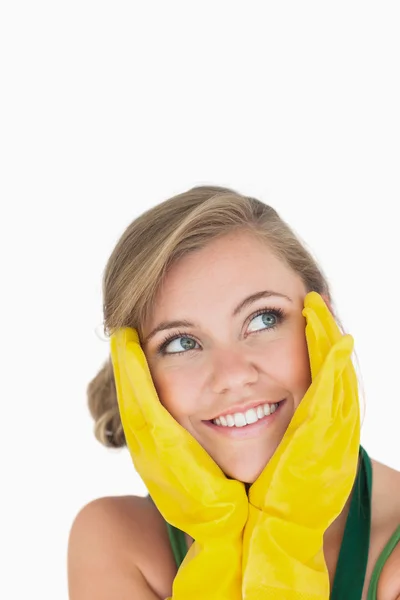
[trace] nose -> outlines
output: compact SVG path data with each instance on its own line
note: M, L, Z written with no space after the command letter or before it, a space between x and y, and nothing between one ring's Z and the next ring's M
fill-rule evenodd
M243 388L257 382L258 378L258 370L256 366L249 355L241 349L224 347L214 351L211 359L212 363L211 370L211 390L217 394L226 393L230 391L239 391Z

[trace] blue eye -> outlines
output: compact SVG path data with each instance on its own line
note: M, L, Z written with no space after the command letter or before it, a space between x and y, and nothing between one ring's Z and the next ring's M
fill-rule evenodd
M257 313L252 318L249 325L248 331L253 332L265 330L269 330L273 329L283 320L284 316L282 309L271 309L267 310L263 309Z
M191 350L197 349L198 344L194 339L185 335L179 335L174 334L172 337L168 337L162 344L158 350L163 354L177 354L185 352Z

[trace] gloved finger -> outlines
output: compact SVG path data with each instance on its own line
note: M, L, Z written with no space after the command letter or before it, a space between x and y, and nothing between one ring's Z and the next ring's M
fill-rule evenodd
M123 328L112 334L110 342L111 358L113 366L119 409L124 430L128 424L130 430L139 430L145 427L147 424L139 403L132 386L132 375L134 377L135 362L132 370L132 349L129 349L130 342L135 338L134 331L128 328Z
M320 294L314 291L307 294L304 300L304 309L303 314L312 311L316 316L322 325L323 329L326 333L331 344L334 344L342 336L341 332L331 311Z
M341 333L328 307L322 297L317 292L309 292L304 299L304 308L302 312L307 321L306 328L306 337L309 354L312 379L314 379L321 368L327 354L334 343L341 337Z
M340 381L345 370L349 365L354 344L352 336L348 334L339 339L330 349L327 354L323 365L319 372L311 384L295 413L289 427L297 428L302 422L320 420L324 423L329 423L332 419L337 410L337 403L343 403L344 399L343 394L338 394L335 386L341 385Z
M322 297L315 292L310 292L306 297L304 302L305 306L303 313L306 317L308 322L306 333L309 338L309 345L311 349L311 357L313 360L313 364L311 364L312 376L315 376L322 364L329 343L333 345L343 336L331 312ZM337 409L341 411L341 418L345 419L349 417L352 418L352 407L355 400L358 404L358 395L354 400L354 389L357 394L357 377L351 359L342 373L340 378L344 389L353 390L353 395L346 393L343 397L343 402L335 404L332 408L334 417ZM322 328L329 341L324 338L322 334ZM337 381L335 385L341 385ZM337 398L342 397L338 393Z

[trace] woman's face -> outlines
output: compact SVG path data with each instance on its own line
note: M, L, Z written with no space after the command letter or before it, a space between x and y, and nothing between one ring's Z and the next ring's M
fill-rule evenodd
M305 335L305 320L302 313L306 291L302 280L275 256L261 241L247 233L233 233L210 243L204 249L185 256L173 265L156 300L154 312L142 331L142 344L159 398L169 412L205 449L227 476L251 484L260 474L278 446L295 411L311 382L309 360ZM244 413L253 406L256 410L246 414L250 420L261 417L265 405L283 401L276 411L251 424L237 427L245 420L241 417L225 417L232 426L214 425L212 420L222 414Z

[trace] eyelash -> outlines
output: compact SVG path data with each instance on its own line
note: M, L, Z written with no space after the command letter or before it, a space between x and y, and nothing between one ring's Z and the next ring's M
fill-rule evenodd
M282 323L286 316L285 312L280 308L265 308L257 311L250 316L248 320L249 323L258 316L266 313L277 317L277 323L271 327L251 332L251 335L273 330ZM199 343L193 336L191 336L184 332L179 331L167 335L160 344L157 349L157 354L164 355L175 356L190 352L190 350L183 350L180 352L167 353L165 350L169 343L181 337L185 337L193 340Z

